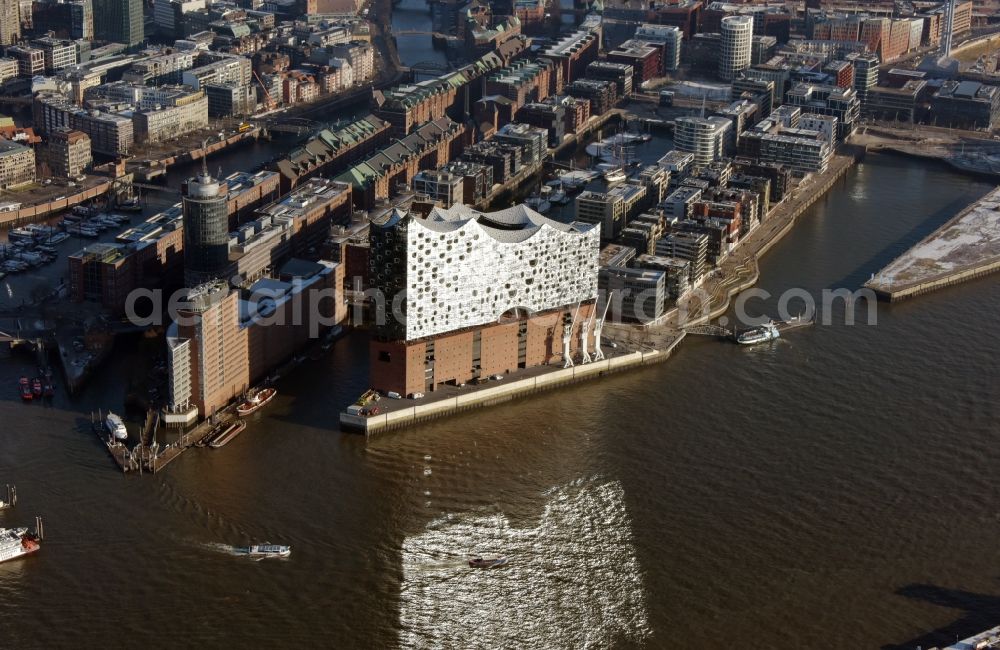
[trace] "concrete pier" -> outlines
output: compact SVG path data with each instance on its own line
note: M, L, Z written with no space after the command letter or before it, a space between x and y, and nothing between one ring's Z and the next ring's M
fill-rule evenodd
M879 298L888 301L898 301L989 274L1000 270L1000 186L968 207L872 277L864 286L874 291Z
M477 386L455 387L442 387L437 391L418 401L407 399L396 400L384 398L378 402L380 414L365 417L342 412L340 416L341 430L370 434L402 428L433 419L464 411L507 402L526 395L604 376L617 372L663 361L669 358L684 337L684 333L680 334L661 350L638 351L610 356L605 360L564 368L560 366L546 366L519 371L500 381Z

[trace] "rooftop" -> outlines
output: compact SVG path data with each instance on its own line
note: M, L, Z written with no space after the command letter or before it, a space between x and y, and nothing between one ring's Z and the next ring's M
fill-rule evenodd
M500 243L518 243L526 240L545 227L567 233L584 233L597 226L590 224L567 224L555 221L546 217L522 204L494 212L481 212L463 204L458 204L446 209L436 207L426 217L415 221L429 229L438 232L448 232L460 229L473 221L487 234Z

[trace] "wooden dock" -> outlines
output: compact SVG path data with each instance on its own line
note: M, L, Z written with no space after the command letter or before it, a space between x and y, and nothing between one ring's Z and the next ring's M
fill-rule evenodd
M149 411L139 437L141 441L130 449L126 444L115 439L104 427L104 412L91 413L91 428L108 450L112 458L123 473L147 473L154 474L174 460L191 447L200 446L208 439L224 428L234 419L233 415L225 412L214 422L203 422L179 437L177 441L162 447L156 439L156 433L159 428L160 419L157 411Z
M126 445L119 441L115 440L114 436L105 429L105 415L101 409L96 414L91 412L91 428L98 438L107 448L112 458L123 472L138 471L139 467Z

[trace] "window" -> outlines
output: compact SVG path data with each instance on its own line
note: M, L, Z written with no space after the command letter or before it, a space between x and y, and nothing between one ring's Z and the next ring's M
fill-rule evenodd
M391 362L391 352L384 350L379 351L378 360L382 362Z

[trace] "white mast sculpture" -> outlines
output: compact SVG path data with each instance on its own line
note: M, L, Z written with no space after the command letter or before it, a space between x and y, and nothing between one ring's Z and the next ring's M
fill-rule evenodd
M589 344L588 337L591 325L596 314L596 304L595 306L595 311L592 313L590 318L582 321L580 335L581 360L581 364L588 364L592 360L588 350Z
M579 302L572 320L568 324L564 322L563 340L562 338L563 347L564 368L569 368L575 366L570 353L570 346L572 335L572 330L575 325L576 320L579 310Z
M611 299L614 292L608 294L606 305L601 317L596 322L594 333L595 343L594 341L595 353L593 357L594 361L604 360L605 358L601 345L601 341L602 331L606 316L611 303Z

